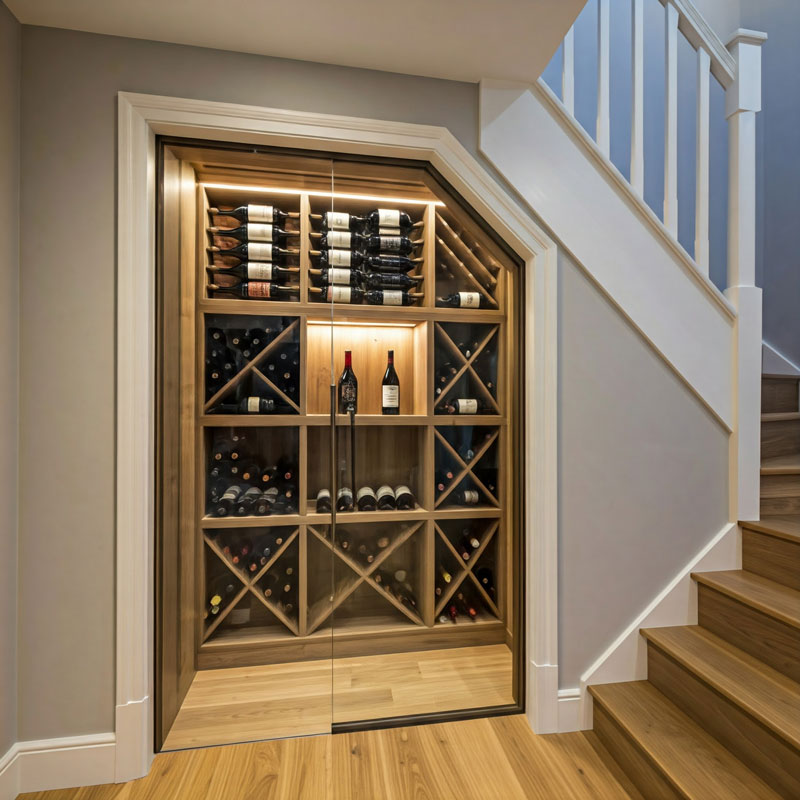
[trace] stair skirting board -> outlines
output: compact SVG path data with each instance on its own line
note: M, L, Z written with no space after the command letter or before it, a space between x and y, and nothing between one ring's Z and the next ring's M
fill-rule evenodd
M54 739L19 742L13 745L5 755L0 758L0 800L14 800L18 794L99 784L113 783L115 778L116 745L114 732Z
M592 701L587 689L589 685L643 680L647 678L647 642L640 634L640 628L662 627L697 624L697 591L691 576L691 572L741 569L741 532L738 523L727 523L690 561L625 629L609 647L581 677L580 687L559 690L559 732L592 729Z

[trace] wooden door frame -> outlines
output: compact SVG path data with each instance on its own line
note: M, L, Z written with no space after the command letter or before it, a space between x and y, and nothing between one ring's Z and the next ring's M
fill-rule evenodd
M158 135L381 156L429 162L525 262L525 366L529 386L525 395L525 514L523 525L526 558L525 661L526 710L533 730L544 734L558 729L557 466L557 341L558 282L556 245L446 128L132 93L118 93L117 380L116 431L116 780L121 783L147 774L153 757L154 613L154 511L156 145Z

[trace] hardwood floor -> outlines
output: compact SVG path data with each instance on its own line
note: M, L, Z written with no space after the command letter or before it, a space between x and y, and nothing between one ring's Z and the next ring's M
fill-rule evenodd
M504 644L340 659L320 661L202 671L198 672L164 745L164 750L170 750L330 732L330 723L512 704L512 653Z
M535 736L522 715L415 727L291 739L158 754L148 777L126 784L54 791L21 795L19 800L198 800L210 797L231 800L448 800L624 800L631 797L603 761L588 736L581 733Z

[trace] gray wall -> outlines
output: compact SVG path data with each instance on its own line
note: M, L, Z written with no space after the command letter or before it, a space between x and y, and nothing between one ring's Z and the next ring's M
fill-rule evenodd
M0 605L3 611L0 617L0 757L16 739L17 713L16 682L17 634L17 500L18 374L19 178L19 138L20 48L21 26L0 0L0 215L4 228L0 241L0 376L0 475Z
M22 110L23 154L22 212L21 451L20 582L20 739L41 738L108 730L113 727L114 611L114 320L116 91L123 90L446 125L474 154L477 140L477 86L50 29L23 28ZM665 500L630 494L651 484L630 466L668 457L651 466L654 476L686 486L672 453L684 429L695 460L685 468L727 476L719 436L704 429L705 415L658 360L574 269L564 271L562 479L563 600L562 631L567 686L670 576L719 529L726 502L716 489L704 501L698 496L688 505L698 514L690 523ZM629 559L631 542L636 540L639 576L597 575L593 566L616 555ZM587 454L582 427L598 419L622 438L594 431L596 452ZM631 426L618 410L637 395L648 401L629 411ZM57 478L48 482L46 502L42 502L42 470ZM613 509L615 527L599 528L603 515ZM604 343L586 321L603 327ZM647 387L635 369L645 369ZM596 486L606 487L600 504ZM641 438L646 454L637 456Z
M671 579L724 526L728 518L728 435L683 383L617 311L584 273L563 256L559 261L560 304L559 309L559 605L559 681L562 687L577 687L581 675Z

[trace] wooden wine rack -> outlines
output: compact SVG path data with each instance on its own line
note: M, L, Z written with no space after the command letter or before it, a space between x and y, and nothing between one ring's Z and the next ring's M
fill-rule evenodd
M181 249L181 318L194 320L180 347L184 374L192 373L193 388L183 384L193 399L183 404L180 423L186 442L181 448L182 486L194 490L194 519L181 522L198 536L194 560L195 666L201 669L485 644L513 643L517 568L515 559L521 477L516 466L521 369L517 299L521 292L519 264L425 169L376 165L351 165L339 194L330 195L330 179L285 168L283 156L268 157L264 168L252 154L247 166L230 175L220 163L208 164L200 157L188 158L195 187L194 208L183 202ZM312 300L312 214L332 208L360 215L376 207L403 209L422 224L413 234L423 238L417 270L423 298L413 307L332 304L336 326L331 326L331 304ZM314 498L319 488L329 488L331 336L335 337L334 381L341 372L344 349L352 349L359 383L359 412L355 419L359 472L377 477L362 483L393 482L385 472L387 458L398 460L398 471L415 469L412 485L418 506L408 511L335 513L335 530L386 530L391 542L368 565L331 540L331 515L316 512ZM260 202L298 213L297 299L262 301L208 296L209 207L230 207ZM296 441L299 491L297 513L258 517L215 517L207 515L205 479L213 430L219 428L257 429L262 441ZM232 318L282 317L285 329L212 396L206 398L204 364L207 323ZM266 531L285 528L283 543L254 575L248 575L229 561L217 542L230 531ZM221 415L211 410L243 381L256 378L293 412L275 415ZM281 343L299 339L300 376L298 398L287 397L261 369ZM295 614L287 615L259 589L261 578L287 558L297 565L298 600ZM204 620L207 565L230 571L237 583L235 597L212 619ZM415 610L402 603L374 579L378 568L401 564L408 570L420 604ZM380 382L388 348L393 348L401 385L401 414L388 417L380 414ZM492 414L454 415L436 413L455 387L466 385ZM479 618L440 622L438 617L459 590L481 603ZM474 523L481 544L465 562L454 545L451 528L460 521ZM469 461L462 458L448 433L465 426L483 430L486 436ZM474 309L436 307L436 297L454 291L478 291L489 307ZM228 617L240 601L258 608L262 624L230 627ZM434 485L437 453L445 453L453 467L453 481L438 495ZM433 393L437 353L445 356L457 369L437 397ZM454 506L450 500L465 481L481 490L482 502L476 506ZM494 390L488 389L477 363L489 348L497 354ZM490 595L475 574L487 554L492 553L496 592ZM498 478L493 491L483 483L478 472L487 454L495 456ZM467 329L479 334L476 349L467 355L457 346L454 331ZM452 574L452 581L436 595L438 565ZM344 431L350 419L336 413L334 426Z

